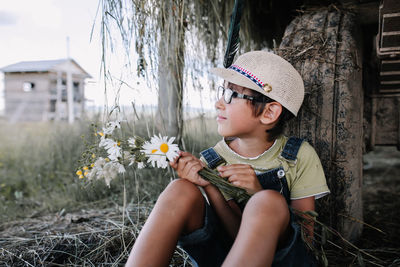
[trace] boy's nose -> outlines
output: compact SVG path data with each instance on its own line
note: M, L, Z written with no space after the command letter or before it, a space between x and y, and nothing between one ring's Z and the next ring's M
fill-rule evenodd
M215 108L218 109L223 109L224 107L224 103L223 96L219 98L215 103Z

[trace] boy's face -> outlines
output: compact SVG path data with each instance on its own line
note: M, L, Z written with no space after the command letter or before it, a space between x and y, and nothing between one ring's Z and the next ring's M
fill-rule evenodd
M232 98L231 103L227 104L224 99L224 97L220 97L215 104L217 111L217 118L218 132L221 136L226 137L232 137L245 138L254 136L260 134L260 133L265 134L265 130L260 127L261 125L259 116L255 117L253 114L252 109L250 105L249 100L237 98ZM251 90L235 84L229 83L224 83L224 87L232 90L241 94L251 96Z

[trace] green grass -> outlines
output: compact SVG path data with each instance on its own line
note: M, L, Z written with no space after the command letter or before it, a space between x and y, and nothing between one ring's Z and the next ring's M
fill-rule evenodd
M124 192L126 191L127 201L135 203L148 202L154 202L159 194L175 175L171 170L145 169L135 172L131 169L113 181L109 189L102 180L90 182L84 179L79 179L75 174L81 155L85 150L84 139L90 142L94 137L91 122L79 122L73 125L69 125L65 123L43 123L9 124L2 122L0 126L0 203L0 223L21 218L63 211L70 211L88 206L109 206L115 204L122 205ZM200 116L185 123L183 143L186 150L198 155L199 151L215 144L219 139L215 129L215 122ZM134 133L144 137L157 133L152 120L143 116L123 125L125 137Z

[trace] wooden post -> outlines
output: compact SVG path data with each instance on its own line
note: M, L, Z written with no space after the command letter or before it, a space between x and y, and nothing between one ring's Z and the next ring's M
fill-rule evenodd
M67 36L67 62L67 93L68 113L68 121L70 124L74 123L74 97L73 87L72 80L72 67L71 69L72 62L70 57L69 44L69 36Z
M79 89L81 96L81 118L84 115L85 111L85 99L84 84L84 80L82 80L79 84L80 91Z
M62 94L62 75L61 71L57 71L57 80L56 91L56 95L55 116L55 121L59 121L61 118L61 112Z
M299 136L305 138L314 146L321 159L331 194L317 201L317 208L320 215L319 219L340 231L348 239L355 240L360 236L362 229L362 200L361 194L362 178L363 114L363 101L361 52L358 44L356 24L353 15L344 11L321 9L322 10L307 13L295 19L287 28L280 47L280 54L292 63L302 76L305 84L305 100L297 118L289 125L287 134Z
M70 124L74 123L74 96L72 80L71 65L71 61L72 60L68 59L67 82L67 94L68 112L68 121Z

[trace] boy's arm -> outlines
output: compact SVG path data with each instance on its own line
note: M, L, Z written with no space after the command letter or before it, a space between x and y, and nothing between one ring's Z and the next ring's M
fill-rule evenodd
M211 205L212 205L228 233L233 239L236 237L239 228L241 217L241 210L233 200L227 201L225 199L219 190L201 177L197 172L204 167L204 163L197 158L191 154L187 152L180 152L178 156L174 161L170 163L171 167L175 169L177 173L180 178L188 180L195 184L203 187L206 193Z
M204 187L210 183L202 178L198 173L204 167L204 163L190 153L188 152L184 152L180 151L178 157L173 160L175 161L170 162L170 166L177 171L179 178L185 179L197 185Z
M228 233L233 240L235 239L239 229L241 218L242 213L239 207L234 200L226 201L224 197L221 193L218 188L211 184L203 187L211 204Z
M314 211L315 209L315 198L313 195L312 197L308 197L300 199L296 199L291 201L291 206L295 209L303 212L308 211ZM311 241L313 237L314 226L314 222L311 218L311 217L305 214L302 214L303 218L304 218L306 223L305 224L302 228L306 231L306 236L307 236L309 240L307 241Z

